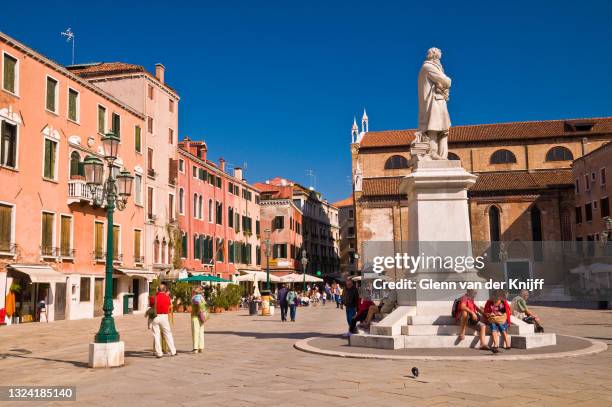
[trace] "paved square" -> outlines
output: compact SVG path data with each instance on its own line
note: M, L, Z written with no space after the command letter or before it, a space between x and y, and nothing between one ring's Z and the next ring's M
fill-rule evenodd
M314 336L339 334L345 330L344 312L328 305L298 310L298 322L280 323L278 314L270 318L248 316L246 311L232 312L212 316L206 327L206 352L200 355L191 355L188 314L175 315L174 332L179 355L173 358L156 359L152 353L152 336L142 315L119 317L116 322L126 347L126 367L96 371L87 367L88 345L99 325L99 320L63 321L46 324L28 324L0 328L0 384L5 385L76 385L78 402L58 402L57 405L118 406L162 405L209 406L301 406L305 405L370 406L484 405L491 406L553 405L600 406L612 405L612 350L590 356L532 361L474 362L419 362L349 359L309 354L293 349L296 340ZM537 307L537 312L544 318L547 330L563 334L590 337L612 344L612 311L581 310ZM421 373L418 379L413 379L409 370L417 365ZM38 404L18 402L17 406Z

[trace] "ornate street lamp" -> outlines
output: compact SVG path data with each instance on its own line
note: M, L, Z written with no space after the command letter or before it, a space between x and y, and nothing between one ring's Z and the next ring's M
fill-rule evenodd
M306 290L306 274L308 261L307 254L306 249L302 250L302 256L301 261L303 269L303 292L307 291Z
M113 242L113 213L115 209L124 210L131 194L132 184L134 178L128 171L121 171L115 178L113 170L114 163L118 156L119 138L111 133L102 137L103 148L108 171L107 179L103 180L104 162L98 158L91 156L86 157L83 165L87 184L93 197L94 205L106 205L107 223L106 261L105 270L105 287L103 309L104 313L99 330L95 337L94 346L90 348L90 365L96 367L96 360L95 349L98 344L111 344L119 342L120 336L116 329L112 313L114 308L112 295L113 289L113 255L114 251ZM107 358L107 363L100 362L99 366L117 366L108 361L112 358ZM119 360L123 365L123 349L121 345L120 350L121 354ZM100 353L107 351L101 349Z

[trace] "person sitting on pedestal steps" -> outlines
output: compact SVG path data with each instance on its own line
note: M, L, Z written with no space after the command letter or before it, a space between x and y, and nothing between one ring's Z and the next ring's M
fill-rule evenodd
M462 327L458 336L458 342L462 341L465 337L466 328L469 326L478 332L480 341L480 349L485 351L489 349L485 342L486 325L481 320L481 316L484 312L474 301L477 291L472 289L468 289L465 295L454 301L456 305L453 306L455 321Z

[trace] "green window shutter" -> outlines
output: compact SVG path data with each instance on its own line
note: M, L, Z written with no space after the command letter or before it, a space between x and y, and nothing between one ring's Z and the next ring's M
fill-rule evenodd
M75 90L71 89L69 89L68 110L68 117L70 120L77 121L77 110L78 98L78 94Z
M60 225L61 225L60 238L60 242L61 254L64 256L70 256L71 249L71 238L70 240L71 230L72 218L65 216L61 216L61 220Z
M142 151L141 132L141 127L139 126L135 126L135 150L140 153Z
M51 249L53 245L53 223L54 215L49 213L42 213L42 231L41 244L42 242L43 253L49 254L51 253Z
M17 60L8 55L4 55L4 59L3 84L4 89L12 93L15 93L16 87L15 75L16 67Z
M98 131L100 134L104 134L106 130L105 127L106 114L106 110L103 106L98 106Z
M56 91L57 83L58 82L53 79L48 77L47 79L46 98L46 108L51 111L56 112Z
M121 137L120 130L121 126L120 123L121 122L120 117L118 114L114 113L112 115L112 131L116 136L120 138Z
M12 218L12 207L7 205L0 204L0 251L9 251L11 242Z
M44 177L47 178L51 178L51 147L52 143L51 140L45 139L45 143L44 164Z

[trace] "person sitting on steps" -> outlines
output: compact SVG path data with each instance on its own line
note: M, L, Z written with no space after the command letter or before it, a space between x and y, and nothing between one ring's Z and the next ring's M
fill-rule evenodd
M475 296L476 298L477 291L472 289L468 289L465 295L456 300L457 305L454 316L455 320L460 326L460 332L458 336L458 341L460 342L465 339L465 333L468 326L478 332L479 336L481 350L487 350L489 349L485 341L486 325L481 320L481 315L483 314L483 310L474 301Z

